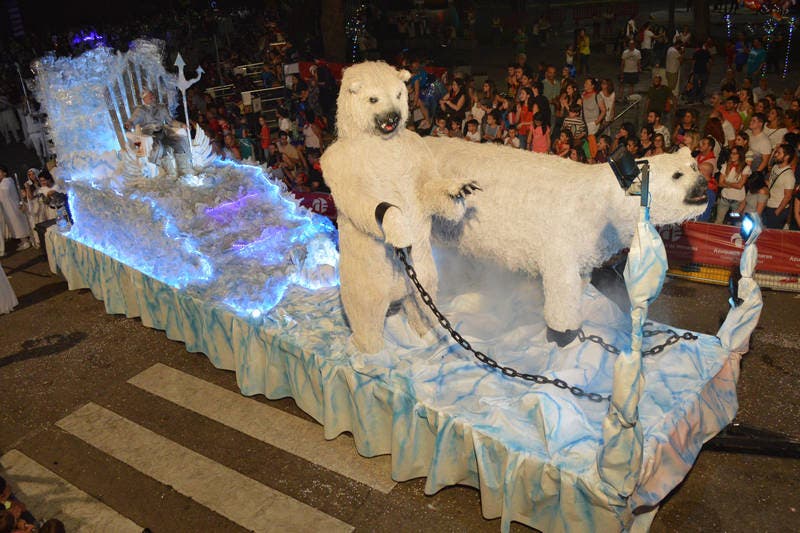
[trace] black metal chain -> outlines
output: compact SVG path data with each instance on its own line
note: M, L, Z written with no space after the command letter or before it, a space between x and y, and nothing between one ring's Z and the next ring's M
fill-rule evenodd
M552 379L542 375L525 373L520 372L511 367L501 365L497 361L480 351L473 349L470 343L457 331L453 328L449 320L439 311L432 298L419 281L415 269L410 263L404 249L395 249L396 255L404 266L407 275L418 291L422 300L431 310L439 323L461 347L472 353L477 360L491 368L500 370L502 374L511 378L517 378L538 384L551 384L558 388L567 390L578 398L585 398L594 402L610 401L610 395L604 396L598 393L585 391L579 387L570 385L566 382L557 378ZM665 330L646 330L642 333L644 338L667 332L671 336L663 343L643 352L643 356L660 353L667 347L682 339L695 341L698 337L689 332L680 335L671 329ZM578 339L582 342L588 341L598 344L611 354L618 355L621 350L613 345L604 341L599 335L585 335L582 329L578 329ZM653 324L647 321L646 326Z
M575 396L581 398L585 398L598 403L610 400L610 395L606 396L597 393L585 391L579 387L570 385L566 382L557 378L552 379L542 375L525 373L520 372L511 367L501 365L483 352L473 349L470 343L457 331L453 328L449 320L441 313L433 302L432 298L419 281L414 267L410 264L404 251L397 248L396 253L399 260L403 263L406 273L418 291L422 300L431 310L440 324L462 348L472 353L475 358L491 368L500 370L507 377L520 379L538 384L551 384L558 388L567 390Z
M682 340L697 340L698 336L688 331L680 334L671 329L666 329L662 330L643 330L643 337L648 338L660 334L669 334L669 336L663 343L642 351L642 357L659 354L666 348ZM586 335L581 328L578 331L578 339L582 342L587 341L595 343L613 355L617 355L622 351L617 347L604 341L604 339L598 335ZM650 322L646 322L645 327L653 324Z

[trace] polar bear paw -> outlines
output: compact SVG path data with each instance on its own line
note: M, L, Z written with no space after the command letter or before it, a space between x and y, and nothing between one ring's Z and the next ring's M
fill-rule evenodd
M466 211L466 207L464 201L466 197L481 189L475 181L469 180L453 180L437 179L427 183L424 193L433 213L453 222L459 222L463 217Z
M461 199L467 196L472 194L476 191L481 191L482 189L478 186L476 182L471 181L468 183L466 183L460 186L455 192L451 192L451 197L455 199Z
M392 206L385 213L382 223L382 227L385 241L396 249L405 249L412 245L413 239L413 233L410 226L400 210L396 207Z

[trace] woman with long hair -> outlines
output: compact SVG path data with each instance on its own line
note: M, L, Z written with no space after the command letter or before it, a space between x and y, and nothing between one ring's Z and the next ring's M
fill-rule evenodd
M747 179L751 172L750 166L745 162L745 150L740 146L734 146L731 150L729 158L722 166L719 173L718 182L721 193L717 205L716 217L714 222L721 225L729 211L735 212L739 212L740 205L745 202L746 196L746 192L745 187Z
M464 80L455 77L451 83L449 91L440 100L440 108L446 118L448 123L454 120L463 121L466 115L467 97L464 86Z
M650 151L647 155L649 156L654 155L658 155L666 153L665 142L664 136L660 133L656 133L653 137L653 141L652 146Z

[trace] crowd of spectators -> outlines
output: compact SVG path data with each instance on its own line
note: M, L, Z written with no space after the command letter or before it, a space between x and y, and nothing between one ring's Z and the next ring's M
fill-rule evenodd
M471 76L449 73L440 80L432 78L415 59L404 65L413 73L408 89L414 129L423 135L457 137L472 142L490 142L536 152L553 154L587 164L606 163L610 154L623 145L636 159L689 148L696 159L701 173L707 177L709 204L700 221L735 224L746 211L761 216L766 228L800 230L800 192L797 163L800 138L800 89L771 90L766 53L758 36L747 40L741 33L723 49L710 38L695 43L688 26L672 33L647 21L640 29L632 17L619 33L617 74L601 78L591 75L589 35L581 28L565 49L563 65L528 64L526 52L520 50L501 84L487 78L476 88ZM642 123L636 127L633 121L619 121L617 110L637 101ZM726 62L723 78L711 81L712 64L721 58ZM651 77L648 88L636 92L644 75ZM516 31L514 42L522 41L523 28Z

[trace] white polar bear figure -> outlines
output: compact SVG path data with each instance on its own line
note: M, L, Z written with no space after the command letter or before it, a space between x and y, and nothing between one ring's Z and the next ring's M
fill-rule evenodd
M548 338L563 346L573 340L582 321L580 301L592 269L599 266L630 245L639 215L640 198L628 195L621 189L609 165L579 163L552 155L540 154L503 146L469 143L454 139L427 137L425 142L432 152L441 177L456 176L474 179L483 191L466 199L467 213L458 225L446 228L444 237L454 240L461 251L474 256L490 258L511 269L541 276L544 290L544 317L548 326ZM657 225L677 223L701 214L706 206L706 183L688 149L682 149L677 153L650 157L651 221Z
M383 62L367 62L352 66L344 71L337 103L337 139L322 155L321 164L325 181L330 187L337 207L339 232L341 299L353 334L352 339L356 348L369 354L382 350L385 317L391 303L401 299L410 324L421 337L433 326L428 315L395 255L395 249L410 249L410 258L424 287L433 295L436 291L438 279L431 251L431 219L434 214L454 221L464 215L463 195L477 189L473 184L458 178L443 180L436 175L430 153L419 135L405 129L408 111L406 82L411 75L406 71L399 71Z

